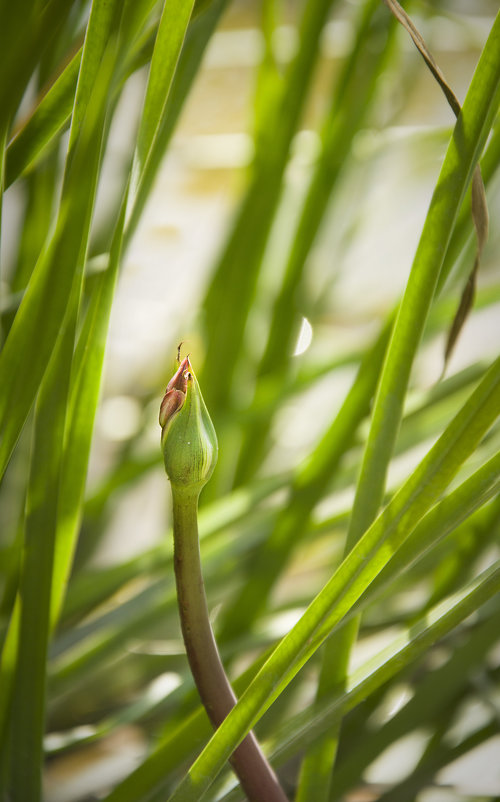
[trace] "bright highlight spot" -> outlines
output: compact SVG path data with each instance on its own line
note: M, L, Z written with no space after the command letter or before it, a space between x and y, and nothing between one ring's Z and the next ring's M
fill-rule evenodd
M137 400L129 396L116 396L105 400L102 406L99 417L99 426L102 432L109 440L120 441L126 440L133 436L138 430L141 422L141 407Z
M48 733L44 739L44 747L49 752L64 748L78 743L94 736L98 731L96 727L89 725L81 725L64 732L56 732Z
M311 345L313 334L313 330L311 325L307 318L303 317L299 334L297 340L293 356L297 356L305 352Z
M147 694L149 700L153 702L160 702L176 689L181 683L181 678L176 672L166 672L153 680L148 687Z

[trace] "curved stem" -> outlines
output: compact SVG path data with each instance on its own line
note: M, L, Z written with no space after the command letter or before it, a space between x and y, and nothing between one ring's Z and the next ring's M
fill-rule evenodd
M201 568L197 521L198 491L184 490L172 485L174 542L174 561L181 626L189 664L202 701L213 726L217 728L235 704L236 698L224 671L210 623ZM289 802L252 732L250 732L234 752L230 761L244 791L251 802Z

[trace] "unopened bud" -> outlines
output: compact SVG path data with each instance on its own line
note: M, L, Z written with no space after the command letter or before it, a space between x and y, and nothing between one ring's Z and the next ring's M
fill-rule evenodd
M172 484L179 488L191 489L199 492L212 475L217 459L218 450L216 434L188 357L186 357L169 383L160 408L160 424L162 428L162 446L166 472Z

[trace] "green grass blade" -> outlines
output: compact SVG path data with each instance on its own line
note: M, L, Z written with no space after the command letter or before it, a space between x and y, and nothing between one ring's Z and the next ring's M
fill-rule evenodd
M64 325L39 394L34 417L34 434L27 499L23 558L19 590L20 606L19 641L16 664L16 672L12 696L11 725L11 769L9 797L15 802L27 799L40 801L46 688L45 671L50 626L49 615L55 529L57 520L57 506L71 360L73 352L74 325L71 320L78 301L76 286L73 291L68 312L69 321Z
M289 373L294 341L297 335L301 316L297 308L297 299L307 257L314 242L339 177L348 163L352 143L375 100L377 82L390 51L390 38L396 27L378 1L374 0L362 6L351 51L338 78L322 132L322 149L316 164L287 260L284 278L274 305L266 347L257 371L257 396L253 402L257 409L263 404L258 396L268 397L272 381L280 391ZM236 473L236 483L244 482L253 475L266 452L273 419L268 413L254 419L245 430Z
M498 91L500 80L500 15L493 26L474 75L444 161L424 225L408 282L396 322L376 398L369 435L350 526L347 547L351 547L370 524L376 514L383 495L386 474L400 422L411 368L432 301L442 263L460 205L498 109L499 100Z
M473 236L473 225L470 207L470 196L463 204L452 236L438 281L437 292L441 292L468 238ZM492 130L491 135L480 162L481 172L484 183L487 189L498 171L500 164L500 126L497 121Z
M497 562L458 593L443 601L399 635L374 658L370 659L348 677L345 691L321 705L315 705L297 715L276 735L279 744L272 755L278 765L289 759L302 750L305 743L312 743L338 723L342 717L391 679L427 653L439 640L445 637L498 593L499 572L500 566ZM491 612L471 635L478 638L478 644L492 644L495 640L494 623L499 611L496 604ZM473 653L465 655L473 660Z
M102 0L93 3L87 26L73 108L68 149L68 159L80 133L91 98L96 96L96 82L103 70L102 61L111 39L111 33L121 13L120 5L115 2L106 3ZM110 67L114 66L112 62L116 57L116 51L110 58ZM109 84L111 80L111 75L107 76L104 72Z
M7 188L37 160L40 155L57 134L63 130L70 120L81 61L82 52L81 48L73 57L66 67L44 96L27 122L10 142L6 152L6 171L5 178Z
M56 194L57 179L59 167L57 154L53 153L41 164L39 168L26 178L26 188L27 192L26 211L23 230L20 239L15 268L10 287L11 292L19 292L25 290L37 259L48 237L54 214L54 198Z
M44 3L39 0L22 0L14 5L6 3L0 12L2 23L0 34L0 107L2 111L2 119L1 130L5 129L4 123L9 124L21 100L27 85L40 59L54 43L69 11L68 0L54 0Z
M9 143L6 154L6 186L10 186L22 174L32 169L49 148L57 143L57 138L70 122L81 63L82 49L80 48L73 56L42 97L27 120ZM144 43L143 39L148 30L148 19L156 0L142 0L124 8L120 35L127 44L123 49L123 56L120 68L120 87L130 71L138 68L137 55Z
M123 781L105 798L105 802L144 802L151 797L153 791L160 791L168 782L170 776L176 772L180 764L209 739L212 729L204 708L198 705L191 715L186 718L183 723L168 732L157 747L135 771ZM242 693L265 660L266 653L252 663L250 667L234 680L233 685L236 694Z
M495 455L470 477L442 500L425 516L375 579L360 600L360 606L364 609L371 599L376 598L382 588L386 588L388 583L408 569L414 562L424 556L429 548L433 547L470 516L473 512L495 496L499 489L498 471L500 467L500 455ZM485 538L491 529L490 515L494 519L498 511L498 504L494 504L492 511L488 511L486 518L489 523L484 534Z
M144 105L138 132L135 158L132 174L130 194L130 208L133 208L140 184L146 171L155 141L158 137L165 113L168 97L194 4L194 0L165 0L152 57Z
M137 187L132 207L129 212L125 236L125 245L129 242L139 221L147 199L184 102L199 69L206 47L229 0L213 0L210 4L198 14L194 15L189 25L176 68L167 102L158 120L151 146L140 181ZM154 119L152 110L149 115Z
M262 135L256 143L256 153L250 182L217 265L203 304L206 350L201 380L207 405L215 419L216 429L224 420L224 412L230 404L231 390L236 364L241 352L245 327L257 280L261 261L281 193L283 176L293 135L296 130L318 54L318 44L321 32L333 2L329 0L316 0L306 3L300 26L300 48L286 74L281 95L267 106L266 122L261 122ZM224 371L217 369L223 363Z
M345 615L356 602L423 516L436 501L462 464L472 452L498 415L500 408L500 358L492 367L471 397L416 470L347 557L299 621L277 647L255 680L225 720L172 798L172 802L180 800L200 799L236 745Z
M2 235L4 194L5 188L5 155L7 132L7 127L5 121L3 126L0 125L0 235ZM1 316L0 319L0 348L2 348L5 337L4 328L4 322ZM4 300L0 292L0 308L2 307Z
M90 46L88 57L84 53L76 100L78 112L73 121L70 136L70 146L57 224L51 240L40 256L0 357L0 383L3 389L0 401L0 477L4 471L33 402L61 327L72 288L74 275L84 263L101 151L101 140L103 108L111 75L104 75L104 70L110 71L112 55L105 64L101 64L106 40L117 7L106 3L95 3L88 26L97 21L96 47ZM100 83L96 80L100 70L103 77ZM93 89L95 98L89 104ZM36 360L31 358L32 353L38 355Z
M58 224L53 240L40 263L41 267L31 283L1 356L3 369L12 368L15 346L23 348L16 357L22 361L10 386L10 402L15 401L16 393L28 412L31 401L19 385L21 374L39 363L28 358L44 340L39 330L27 325L24 316L35 309L40 317L47 313L44 303L54 291L50 284L54 271L61 270L56 257L67 257L62 267L67 273L65 285L57 300L60 305L60 315L51 331L52 342L45 343L46 362L50 362L42 386L37 406L25 529L25 547L21 576L19 618L13 617L11 627L19 623L19 641L12 706L12 757L10 782L12 799L39 799L41 792L41 767L45 701L45 671L50 622L50 602L54 544L69 381L84 264L99 165L108 91L115 57L105 52L111 19L117 8L104 3L95 3L88 26L85 50L77 97L82 104L74 121L74 135L71 139ZM5 714L8 710L9 682L2 682L0 710ZM19 432L9 427L10 419L6 426L12 449ZM42 361L36 380L41 381L46 365ZM18 635L7 637L7 647L16 642ZM15 427L24 422L22 411L14 422ZM37 392L34 381L28 391ZM26 765L32 766L32 772L25 772ZM3 664L9 669L10 658ZM76 235L69 242L70 233Z
M226 640L236 636L241 629L248 630L259 614L265 607L269 594L290 554L299 542L314 507L322 496L345 451L349 448L359 424L368 415L371 401L376 387L391 329L392 318L386 324L374 344L365 355L352 386L337 416L307 460L298 470L291 485L288 502L280 513L270 536L264 545L256 554L248 569L248 578L235 602L227 612L220 631L220 640Z
M60 498L58 512L52 591L51 614L52 628L59 617L74 553L82 509L90 448L97 405L111 308L120 261L127 193L125 197L113 240L107 270L96 281L86 318L75 353L72 381L66 444L62 465Z
M498 725L497 721L492 721L474 730L456 744L441 743L434 746L428 757L420 762L417 767L408 778L397 784L379 797L380 802L398 802L402 799L407 798L414 799L423 788L433 785L433 781L438 772L459 758L498 735Z
M356 783L368 765L392 743L410 732L431 722L452 703L459 701L463 694L471 672L483 663L487 654L498 640L498 629L495 625L496 615L490 615L464 642L456 646L447 662L439 668L428 673L417 685L411 699L382 727L377 732L377 737L364 739L344 760L335 775L335 799L341 798L344 793Z
M500 43L500 17L493 28L471 83L461 115L458 119L430 205L389 346L377 393L367 442L346 541L346 553L351 549L375 517L383 498L387 471L400 425L412 364L422 336L446 252L460 207L498 108L500 72L500 62L491 56ZM321 683L341 684L346 671L350 649L357 636L359 621L352 619L344 629L331 638L325 649ZM314 782L317 765L333 764L337 741L330 738L323 748L317 746L311 758L313 765L305 767L304 784L310 776Z
M192 11L194 0L166 0L161 17L151 63L143 110L137 138L137 169L140 176L143 172L163 115L165 105L176 68L178 59Z
M172 556L171 535L170 531L165 537L161 545L145 552L133 559L107 569L79 574L72 583L65 605L64 619L72 619L82 616L114 594L119 589L139 575L165 573L172 571ZM206 505L200 513L199 520L200 539L203 541L242 520L247 520L263 500L288 483L288 477L274 477L237 490L216 502Z

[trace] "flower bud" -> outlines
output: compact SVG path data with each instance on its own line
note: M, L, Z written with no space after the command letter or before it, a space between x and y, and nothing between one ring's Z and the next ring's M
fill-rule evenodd
M182 362L167 386L166 392L160 408L160 424L162 428L162 447L166 471L171 483L179 489L184 488L199 492L212 475L217 459L218 448L216 434L188 357Z

